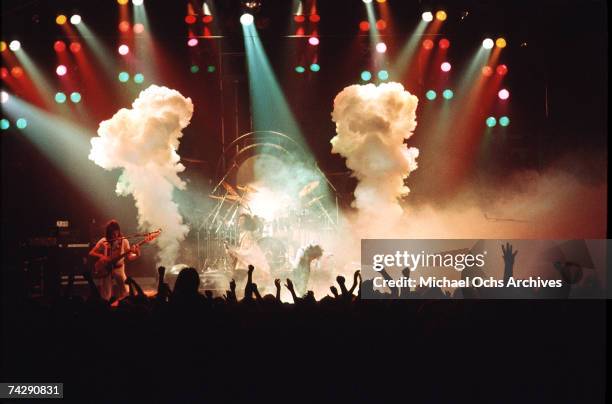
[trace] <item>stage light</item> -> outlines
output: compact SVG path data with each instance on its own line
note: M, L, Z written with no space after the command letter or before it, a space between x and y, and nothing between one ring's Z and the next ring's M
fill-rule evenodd
M8 130L10 127L10 123L8 119L4 119L4 118L0 120L0 129L4 130Z
M385 43L384 42L380 42L376 44L376 51L379 53L385 53L387 49L387 47Z
M308 41L310 45L317 46L315 45L319 45L320 42L318 38L313 36L311 37L310 37Z
M484 66L482 69L482 74L487 77L490 77L493 73L493 69L489 66Z
M211 23L213 20L213 16L211 15L205 15L202 19L203 22L206 23Z
M65 103L67 98L65 94L62 92L57 92L55 95L55 101L58 103Z
M454 94L454 92L450 89L445 89L442 94L444 99L449 100L453 98Z
M426 12L422 13L422 20L426 22L431 22L433 19L433 14L430 12Z
M503 38L498 38L495 43L497 47L501 48L505 48L507 44L505 39Z
M498 97L502 100L506 100L509 98L510 94L508 90L506 89L501 89L498 93Z
M507 74L508 70L507 66L504 64L500 64L502 65L498 65L496 69L497 74L503 76Z
M505 127L506 127L510 124L510 120L509 117L505 116L502 116L499 120L499 122L500 126Z
M297 66L295 69L296 72L300 74L304 73L305 72L305 68L302 66Z
M16 127L19 129L24 129L27 127L28 123L26 119L24 118L18 118L16 122Z
M57 16L55 22L56 20L56 24L61 25L65 24L67 21L67 17L65 15L61 14Z
M118 53L121 55L127 55L129 52L129 47L127 45L123 44L118 47Z
M362 31L366 32L370 29L370 25L368 21L361 21L359 24L359 29Z
M431 101L435 100L437 96L436 92L434 90L430 90L426 92L426 98Z
M11 75L15 78L20 78L24 75L24 71L23 70L20 66L16 66L11 69Z
M451 69L451 64L447 62L443 62L440 67L443 72L449 72Z
M5 67L1 67L0 70L0 75L2 79L4 79L8 77L9 73L8 69Z
M75 14L70 17L70 23L73 25L77 25L81 23L82 19L80 15L76 14Z
M194 15L187 15L185 18L185 22L188 24L195 24L195 23L197 20L196 16Z
M134 23L133 29L134 33L139 34L143 33L145 28L144 29L144 25L140 23L136 23L135 25Z
M489 38L487 38L483 40L482 44L483 48L488 50L493 48L494 44L493 40Z
M69 47L71 52L73 53L77 53L80 52L81 48L81 44L78 42L72 42Z
M70 94L70 98L73 103L78 103L80 102L82 98L80 93L77 92L73 92Z
M297 23L302 23L306 20L305 19L304 15L299 14L294 16L294 21Z
M142 5L144 0L132 0L132 4L135 6L139 6Z
M314 63L310 65L310 70L314 72L316 72L320 71L320 66L316 63Z
M377 0L378 3L384 3L387 1L385 0Z
M134 75L133 79L135 83L140 84L144 82L144 75L142 73L138 73Z
M9 49L14 52L20 50L21 48L21 46L20 41L16 40L14 40L9 43Z
M130 76L129 77L129 73L125 72L120 72L118 76L119 81L124 83L128 81Z
M64 65L58 65L56 69L56 73L58 76L62 76L66 75L67 71L67 67Z
M441 10L436 12L436 19L438 19L440 21L445 21L447 19L447 15L445 11L444 11Z
M381 70L378 72L378 76L379 80L385 81L388 80L389 76L389 75L388 71L384 70Z
M245 26L253 24L254 20L253 14L245 13L240 17L240 23Z
M129 0L117 0L117 3L120 5L125 5L127 4Z
M194 47L197 46L199 42L197 38L191 38L187 41L187 45L190 47Z
M214 73L216 71L216 67L213 65L209 65L207 68L207 72L210 73Z
M261 1L259 0L243 0L243 6L251 11L256 12L260 9L261 5Z
M431 50L433 48L434 44L432 40L428 39L425 39L422 44L423 48L427 50Z
M129 31L130 27L130 23L127 21L121 21L118 26L119 31L125 33Z
M59 40L54 43L54 50L57 52L62 52L66 50L66 45L63 41L59 41Z
M195 74L195 73L199 72L199 66L195 65L192 65L190 68L191 73Z
M448 49L450 46L450 42L448 39L444 38L439 41L439 48L442 49Z
M5 91L1 91L1 102L2 104L6 103L9 99L9 94Z
M382 30L381 31L386 29L387 25L385 21L381 19L376 22L376 26L378 30Z
M361 0L364 2L362 3L368 4L372 2L372 0Z
M316 23L320 21L320 16L317 14L311 14L309 17L310 22Z
M368 71L362 71L361 74L361 79L364 81L368 81L372 78L372 74Z
M0 52L4 52L7 48L7 43L4 41L0 41Z
M497 122L495 117L493 117L491 116L487 118L485 122L487 127L491 128L495 126Z

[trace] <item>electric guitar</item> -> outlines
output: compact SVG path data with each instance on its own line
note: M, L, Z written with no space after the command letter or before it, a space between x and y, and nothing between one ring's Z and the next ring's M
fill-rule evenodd
M129 255L132 251L131 249L123 254L118 254L114 256L110 257L106 257L100 258L95 264L92 273L93 278L103 278L109 275L117 262ZM152 241L160 235L161 229L155 231L147 234L143 240L133 246L139 246Z

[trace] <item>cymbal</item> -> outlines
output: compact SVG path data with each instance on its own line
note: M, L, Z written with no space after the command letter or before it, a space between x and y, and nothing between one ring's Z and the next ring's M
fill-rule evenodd
M309 194L310 193L319 186L320 182L319 183L318 179L307 184L299 193L299 197L301 198Z
M234 196L238 197L239 195L236 191L230 184L223 180L222 185L228 193Z

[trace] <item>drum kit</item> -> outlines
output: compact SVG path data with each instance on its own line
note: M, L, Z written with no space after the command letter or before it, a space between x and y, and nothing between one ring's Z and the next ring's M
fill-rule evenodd
M323 234L334 231L337 223L324 204L325 197L319 180L311 181L301 188L296 197L290 199L295 202L283 207L282 212L277 212L271 217L262 218L255 212L253 201L261 190L258 185L249 184L233 186L223 179L209 197L217 202L215 206L199 225L197 234L198 260L205 272L218 271L229 273L233 272L233 261L227 252L227 246L234 247L239 245L240 233L238 217L243 214L249 215L254 221L253 235L266 258L271 274L275 276L292 270L292 260L298 248L313 242L319 242Z

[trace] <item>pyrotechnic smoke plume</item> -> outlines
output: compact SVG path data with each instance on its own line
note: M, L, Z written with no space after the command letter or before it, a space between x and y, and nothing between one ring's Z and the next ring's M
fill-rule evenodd
M372 229L371 223L376 223L380 230L397 223L403 214L398 199L410 191L403 182L409 173L417 168L418 149L412 147L408 148L404 141L411 137L416 126L416 112L418 98L406 91L400 83L384 83L378 86L372 84L364 85L354 85L347 87L335 97L332 118L336 125L337 135L331 140L333 153L337 153L346 158L346 164L359 182L355 190L355 206L359 212L358 222L371 224L367 228Z
M98 130L98 137L91 139L92 147L88 158L103 168L108 170L119 168L123 170L117 184L116 194L126 196L132 193L138 210L138 222L142 230L154 230L161 227L163 231L157 241L160 248L158 260L163 265L174 265L179 246L188 231L178 210L178 206L172 199L173 188L184 189L186 185L177 175L186 168L181 164L177 151L182 134L181 130L188 125L193 113L192 99L183 97L178 91L163 87L152 85L140 93L130 109L122 108L110 119L100 123Z

